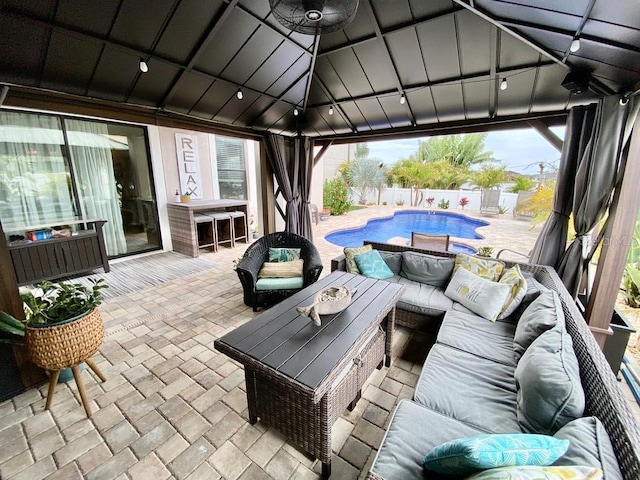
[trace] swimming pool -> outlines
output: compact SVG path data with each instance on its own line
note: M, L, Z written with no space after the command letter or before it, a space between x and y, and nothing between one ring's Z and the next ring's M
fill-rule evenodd
M338 246L356 246L363 245L364 240L386 242L395 237L402 237L410 239L412 231L430 234L448 234L453 237L475 239L484 238L476 232L476 228L489 225L487 222L470 218L460 214L452 213L410 210L408 211L396 211L392 217L381 218L369 220L366 225L362 227L335 231L325 236L326 240ZM476 254L475 248L459 243L451 242L449 251Z

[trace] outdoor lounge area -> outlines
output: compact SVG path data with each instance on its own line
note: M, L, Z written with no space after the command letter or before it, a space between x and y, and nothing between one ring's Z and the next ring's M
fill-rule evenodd
M592 480L640 479L640 380L636 348L619 373L601 352L617 332L612 326L623 285L627 301L640 301L640 117L640 23L637 0L518 1L504 0L100 0L5 0L0 7L0 378L0 479L279 479L440 480L442 474L461 480L513 480L512 474ZM503 143L516 143L521 130L536 138L505 160L538 173L528 177L511 172L483 143L488 135L504 133ZM477 233L396 228L396 217L452 217ZM338 231L370 222L387 224L387 238L337 243ZM392 141L412 143L387 158L370 157L367 143ZM490 459L449 453L467 445L491 447ZM436 250L415 249L421 232L440 235ZM72 275L78 284L47 284Z

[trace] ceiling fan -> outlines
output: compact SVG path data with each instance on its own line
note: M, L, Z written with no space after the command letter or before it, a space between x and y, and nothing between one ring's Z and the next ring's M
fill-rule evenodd
M290 30L303 34L314 35L335 32L344 28L352 21L356 13L359 0L269 0L272 13L278 22Z

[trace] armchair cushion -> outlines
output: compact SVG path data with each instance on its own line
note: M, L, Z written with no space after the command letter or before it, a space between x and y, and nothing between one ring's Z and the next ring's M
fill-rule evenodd
M299 259L297 260L282 262L265 262L258 274L258 278L283 278L302 277L302 273L304 264L303 260Z
M283 278L263 278L259 279L256 283L256 290L259 291L280 290L299 289L303 288L303 279L300 275L299 277Z
M286 248L288 247L275 248L271 247L269 250L269 262L287 262L300 259L301 248Z

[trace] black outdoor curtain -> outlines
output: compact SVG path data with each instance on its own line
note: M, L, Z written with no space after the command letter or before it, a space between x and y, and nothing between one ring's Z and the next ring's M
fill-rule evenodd
M569 217L572 210L575 177L579 162L583 155L592 135L597 104L573 107L570 111L567 122L553 202L553 209L537 239L529 260L531 263L548 265L557 268L566 247Z
M604 216L609 206L618 175L622 157L621 153L630 135L631 129L638 111L638 102L632 100L621 106L619 96L609 96L598 101L592 136L579 162L575 178L573 204L574 225L576 233L576 237L562 257L557 269L560 276L570 294L576 297L582 276L596 248L590 248L590 233Z
M269 134L264 142L266 154L286 203L285 212L285 231L297 234L311 240L311 220L308 205L308 201L311 179L311 171L313 167L312 152L312 143L308 138L300 137L293 139L287 139L281 135Z

